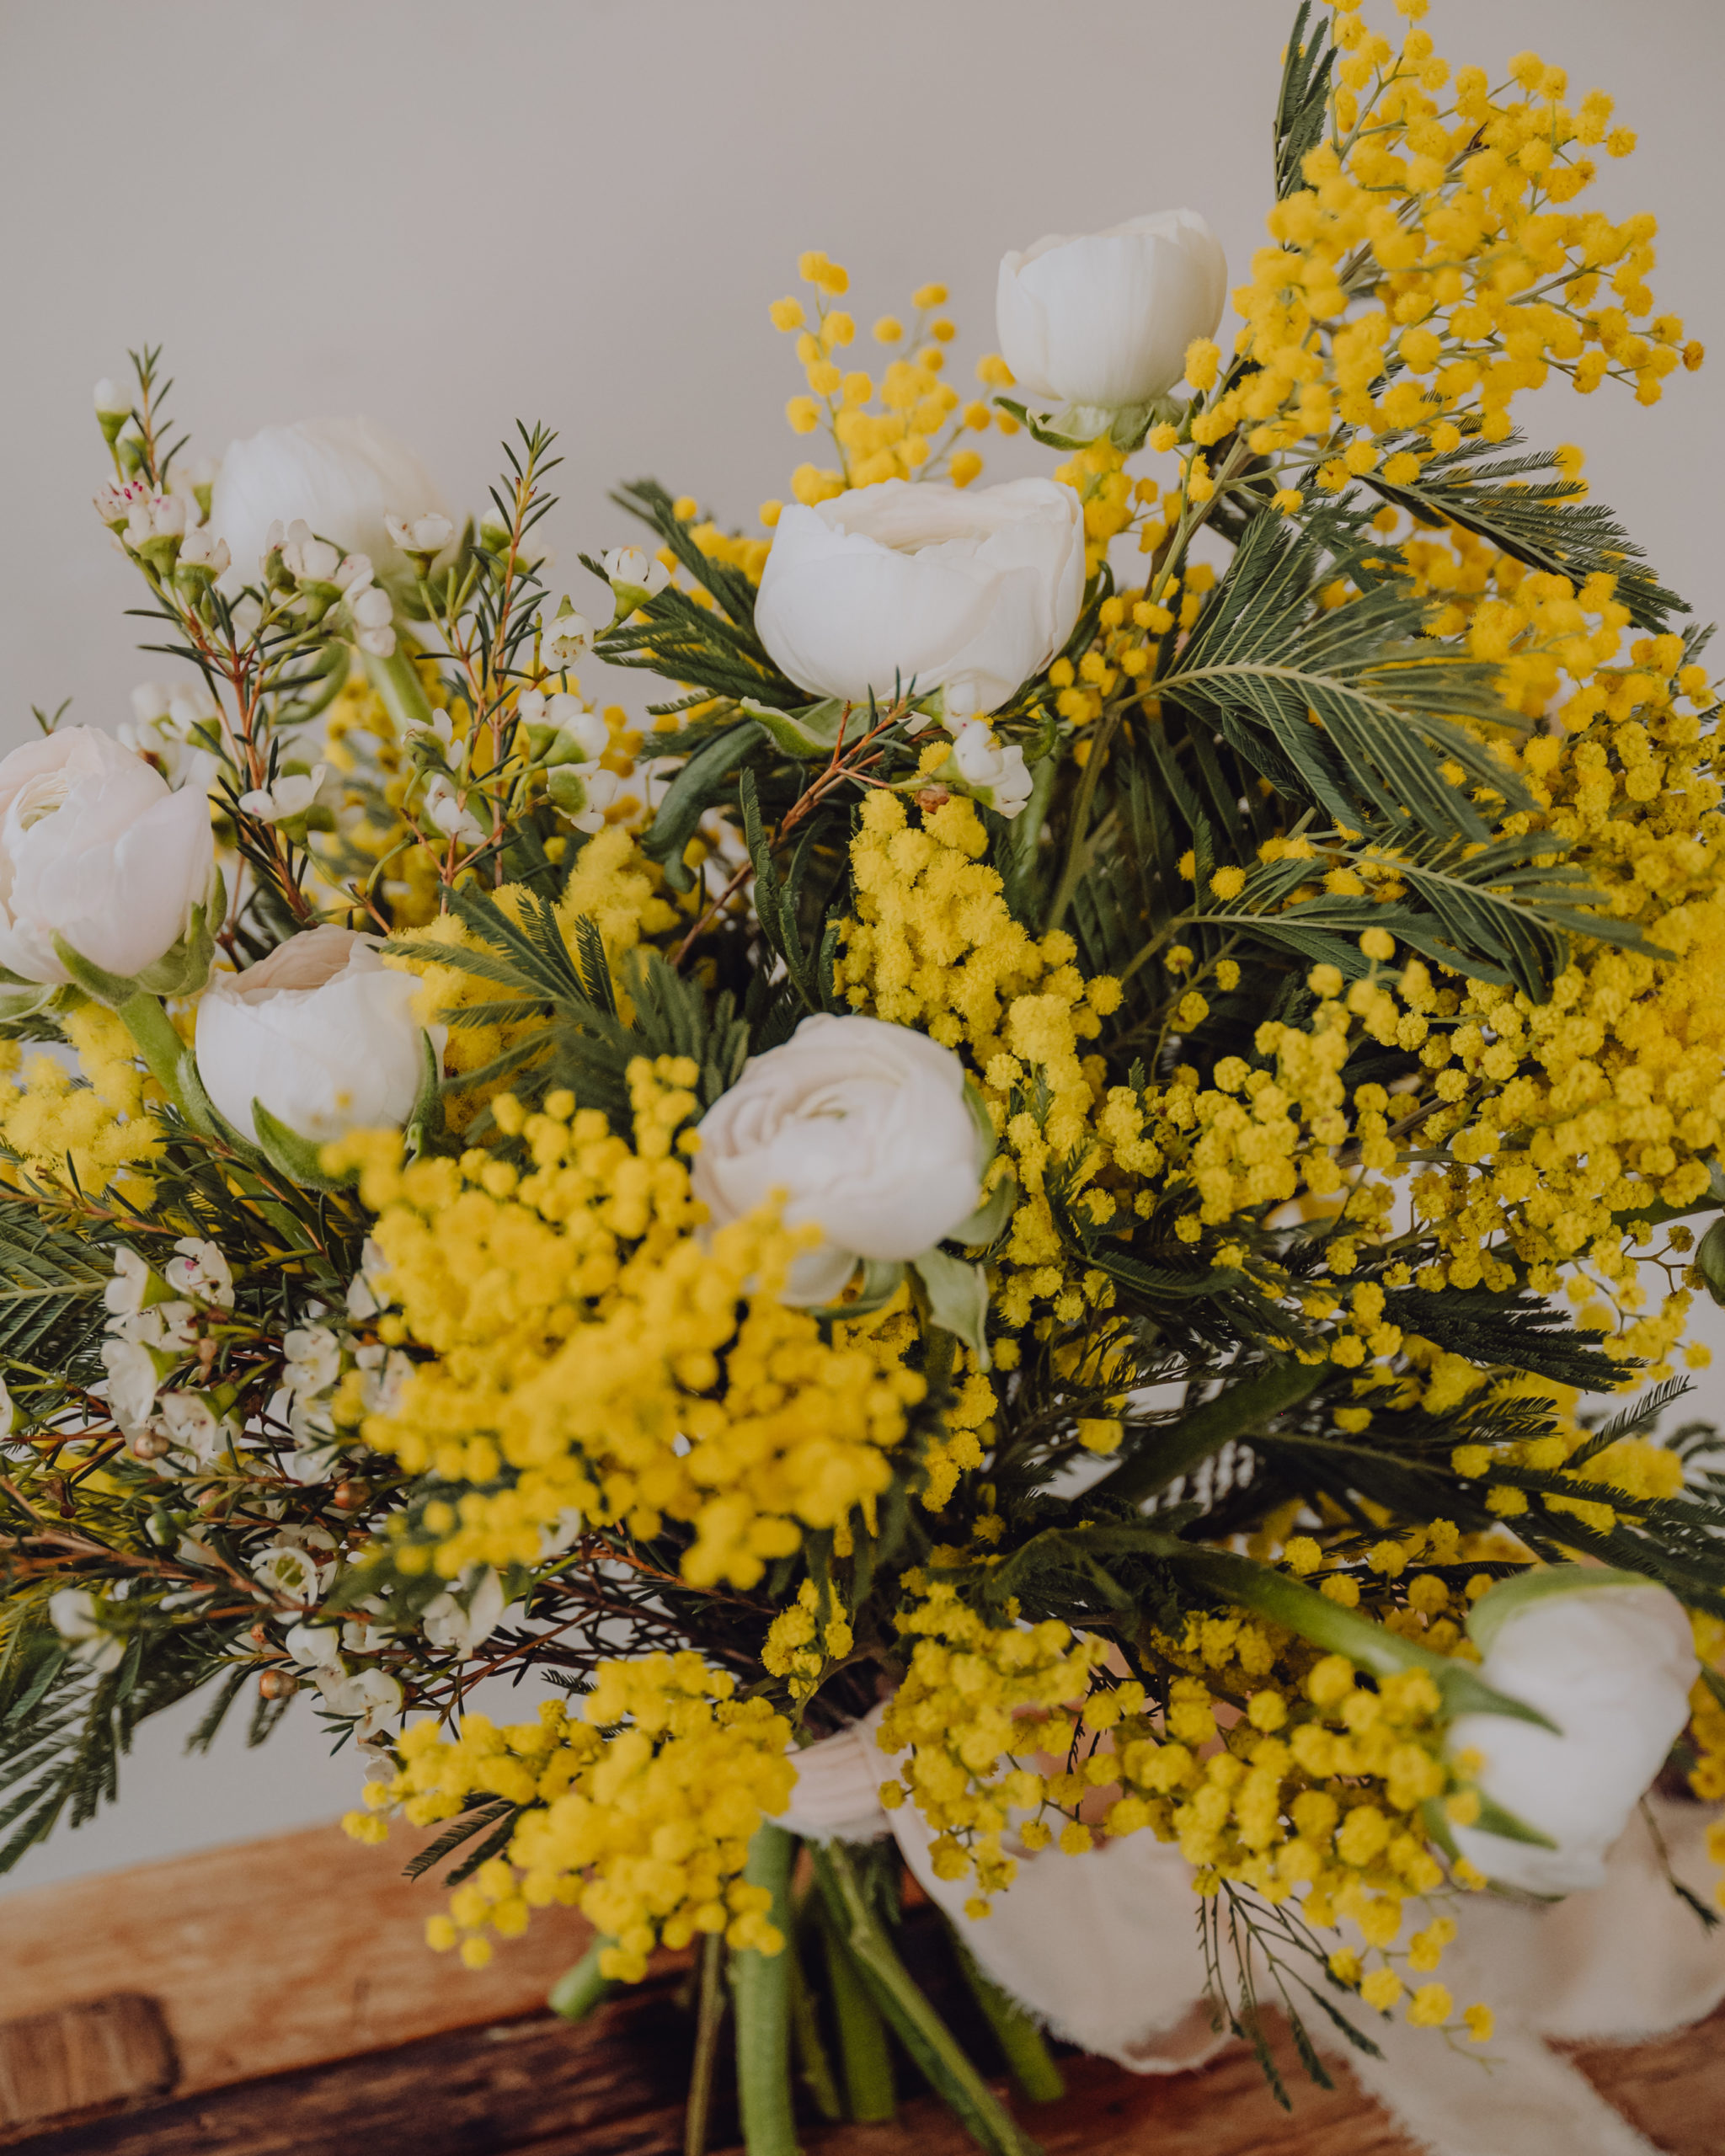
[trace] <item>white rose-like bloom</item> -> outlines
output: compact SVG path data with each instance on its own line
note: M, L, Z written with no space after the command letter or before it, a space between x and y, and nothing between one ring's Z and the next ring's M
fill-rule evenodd
M756 627L772 660L792 681L820 696L885 703L898 686L921 696L941 689L948 719L996 711L1061 649L1078 620L1086 577L1082 509L1076 491L1056 481L1033 478L971 490L895 479L847 492L815 506L787 506L777 526L756 601Z
M1227 272L1223 250L1204 218L1188 209L1147 214L1091 236L1051 235L1002 259L997 286L997 333L1002 354L1017 382L1033 397L1112 410L1142 404L1166 393L1181 379L1190 341L1215 335L1226 303Z
M243 1135L254 1132L253 1101L291 1129L312 1140L330 1140L353 1129L399 1126L413 1110L424 1074L420 1032L411 1006L420 985L417 975L387 969L365 937L327 925L291 937L262 962L238 974L214 974L197 1007L195 1050L200 1075L214 1107ZM446 1029L427 1028L441 1058Z
M1461 1854L1493 1881L1552 1897L1604 1884L1605 1856L1657 1774L1689 1714L1689 1693L1699 1671L1689 1620L1670 1593L1649 1586L1583 1588L1531 1601L1507 1615L1484 1656L1478 1674L1491 1689L1537 1710L1557 1726L1557 1733L1518 1720L1490 1714L1459 1716L1449 1732L1451 1752L1476 1751L1485 1761L1477 1785L1494 1802L1557 1844L1551 1849L1467 1827L1453 1829Z
M0 758L0 966L30 982L63 984L70 979L52 947L56 934L82 957L111 974L130 979L160 959L187 931L193 908L208 898L215 857L207 802L200 788L174 792L147 761L98 729L68 726Z
M804 1019L789 1041L749 1060L739 1079L702 1119L692 1177L694 1192L718 1226L743 1217L780 1193L786 1225L817 1224L825 1241L793 1262L782 1299L796 1305L826 1304L841 1293L860 1260L901 1261L920 1257L976 1209L985 1160L982 1139L965 1100L964 1068L957 1055L912 1029L863 1017L817 1014Z
M302 520L319 538L334 542L347 553L362 552L386 570L405 565L387 526L391 516L413 525L428 515L444 515L443 497L416 453L364 418L304 420L264 429L248 440L230 444L216 479L207 527L227 542L240 582L255 582L271 525Z

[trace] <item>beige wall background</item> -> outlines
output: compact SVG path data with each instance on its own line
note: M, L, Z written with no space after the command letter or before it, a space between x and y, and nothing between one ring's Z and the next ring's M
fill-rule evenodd
M204 454L271 422L361 411L419 446L455 505L478 505L515 418L557 426L565 461L549 536L579 604L586 579L574 557L634 536L607 487L650 472L729 522L748 522L809 451L781 418L801 374L765 317L804 247L821 247L852 271L852 307L864 325L931 278L950 286L957 382L991 345L994 270L1003 249L1183 202L1210 218L1242 277L1269 200L1268 122L1293 0L6 0L0 6L0 750L29 737L32 702L106 727L127 716L127 691L164 664L137 655L139 590L88 507L106 463L88 392L141 340L162 341L177 384L169 407ZM1656 292L1709 344L1725 348L1718 218L1725 170L1716 99L1725 62L1722 0L1435 0L1427 24L1444 55L1492 69L1528 46L1612 93L1642 147L1594 190L1611 215L1652 207L1663 225ZM326 1817L353 1801L354 1769L324 1758L308 1711L260 1753L227 1737L209 1761L180 1758L186 1716L146 1726L122 1808L33 1854L3 1885L19 1886ZM1722 602L1711 489L1722 469L1723 348L1712 370L1675 378L1659 408L1548 389L1528 414L1541 438L1581 444L1591 480L1705 619ZM1046 466L1023 440L988 446L991 478ZM1368 16L1393 35L1391 0L1367 0Z

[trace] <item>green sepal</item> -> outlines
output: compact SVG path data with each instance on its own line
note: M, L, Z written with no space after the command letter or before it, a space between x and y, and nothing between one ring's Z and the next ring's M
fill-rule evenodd
M322 1165L323 1142L307 1139L275 1118L255 1098L251 1107L259 1146L271 1166L293 1182L331 1194L357 1180L357 1171L336 1179L325 1173Z
M854 708L841 699L829 698L792 714L746 697L740 700L740 708L767 731L776 744L790 755L806 761L829 759L839 746L841 723L849 710L854 716Z
M1560 1565L1530 1567L1496 1582L1470 1610L1466 1629L1482 1654L1488 1652L1506 1621L1529 1605L1562 1595L1605 1588L1646 1588L1658 1584L1643 1576L1623 1570L1594 1566Z
M945 1240L969 1247L986 1247L991 1246L1005 1228L1017 1204L1019 1192L1016 1177L1009 1173L1001 1178L974 1212L949 1231Z
M1496 1802L1476 1787L1473 1792L1478 1800L1479 1809L1472 1825L1476 1830L1530 1846L1555 1849L1560 1845L1550 1836L1535 1828Z
M1160 423L1179 424L1183 409L1175 400L1166 397L1117 408L1071 402L1058 412L1032 414L1023 403L999 396L994 402L1019 421L1037 441L1050 447L1076 451L1104 439L1128 455L1141 447L1152 425Z
M15 989L0 988L0 1026L16 1023L42 1015L50 1011L63 1011L67 1007L67 998L80 1007L85 999L79 993L53 984L28 985L20 983Z
M958 1338L971 1351L980 1369L985 1373L991 1368L985 1330L989 1297L985 1267L956 1258L935 1247L910 1262L926 1289L933 1322Z
M109 972L80 953L56 932L51 938L54 953L73 985L89 998L117 1011L137 995L185 997L197 993L207 982L215 951L215 926L226 916L227 903L225 880L217 868L208 900L192 908L186 932L163 956L133 976L120 976Z
M822 1318L849 1321L869 1315L884 1306L898 1291L907 1268L903 1262L864 1259L861 1290L854 1299L837 1301L817 1309L813 1314Z
M560 764L548 771L546 781L546 795L556 809L573 818L586 812L589 804L586 782L573 764Z

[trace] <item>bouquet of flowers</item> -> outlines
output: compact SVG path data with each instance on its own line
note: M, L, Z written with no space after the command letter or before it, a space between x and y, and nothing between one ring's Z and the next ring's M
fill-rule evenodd
M841 266L814 252L771 312L803 372L788 424L830 446L744 531L648 480L615 498L643 528L561 589L541 544L554 437L522 427L487 506L455 520L416 456L362 421L275 427L189 470L152 350L95 399L113 469L96 502L172 670L112 733L57 723L0 762L1 1737L6 1862L107 1799L140 1720L206 1691L200 1745L242 1704L261 1740L290 1709L356 1753L356 1836L441 1825L414 1865L451 1867L429 1941L467 1960L574 1904L598 1936L557 1998L578 2014L667 1949L699 1949L694 2150L728 2015L750 2156L794 2148L794 2110L881 2117L906 2059L998 2156L1030 2144L906 1971L895 1940L905 1865L941 1909L1007 2064L1033 2096L1059 2090L1042 2025L1143 2065L1207 1982L1216 2025L1263 2045L1260 1999L1370 2057L1398 2026L1489 2044L1491 2001L1458 2003L1436 1971L1473 1891L1551 1897L1588 1887L1656 1775L1725 1797L1725 1480L1705 1427L1664 1434L1692 1290L1725 1286L1725 822L1703 632L1578 476L1579 452L1523 446L1511 405L1556 375L1649 402L1702 355L1649 291L1654 223L1578 202L1632 137L1538 56L1451 69L1406 0L1402 42L1305 0L1273 117L1274 204L1220 348L1228 266L1204 218L1183 209L1007 255L978 394L953 386L943 286L875 323L865 368ZM589 658L657 677L645 721L583 695ZM481 1680L534 1672L548 1697L517 1724L468 1710ZM1046 475L978 485L991 430L1047 446ZM1074 1961L1128 1972L1087 2005Z

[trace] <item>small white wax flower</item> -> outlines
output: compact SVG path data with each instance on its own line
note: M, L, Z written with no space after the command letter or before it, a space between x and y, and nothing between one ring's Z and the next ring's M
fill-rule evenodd
M238 798L238 806L244 813L263 822L282 822L306 814L316 803L329 767L319 762L309 773L286 773L279 775L269 788L251 789Z
M174 1256L163 1267L163 1277L176 1294L231 1310L235 1301L232 1271L224 1256L214 1241L186 1236L175 1241Z
M131 404L130 395L117 389L111 378L104 377L95 383L93 392L93 407L98 414L106 416L123 416L130 414Z
M818 1014L804 1019L789 1041L749 1060L738 1081L703 1117L692 1172L693 1189L717 1226L743 1217L782 1193L786 1224L816 1223L825 1240L793 1262L783 1299L799 1305L826 1303L840 1294L862 1259L909 1261L929 1251L976 1209L985 1160L983 1141L965 1097L964 1066L957 1055L917 1031L864 1017Z
M429 1643L436 1649L457 1652L463 1660L470 1657L500 1623L506 1607L501 1582L495 1571L487 1566L470 1589L463 1589L461 1595L446 1591L426 1606L421 1615L421 1627Z
M374 1239L367 1236L362 1246L360 1268L349 1285L345 1299L349 1315L360 1322L378 1315L389 1305L387 1289L388 1262L382 1250Z
M329 1328L320 1325L291 1329L284 1337L284 1383L296 1395L317 1396L326 1392L335 1384L340 1374L341 1350L337 1335Z
M294 1544L283 1541L272 1544L252 1558L251 1571L262 1586L276 1595L306 1603L315 1602L321 1588L321 1569L311 1552Z
M207 527L194 527L186 532L178 558L180 568L194 567L206 569L211 577L221 577L231 565L231 557L226 542L210 532Z
M340 1628L333 1625L302 1621L289 1628L285 1636L286 1651L296 1666L310 1670L327 1670L342 1673Z
M113 1278L104 1289L104 1308L115 1316L127 1316L142 1308L152 1276L149 1267L137 1252L124 1246L115 1251Z
M404 1695L400 1683L379 1669L371 1667L344 1678L334 1671L320 1671L313 1681L332 1713L355 1721L355 1736L361 1742L381 1733L400 1712Z
M565 671L578 665L591 648L595 632L593 626L583 615L572 611L555 617L545 626L542 641L542 656L546 664L555 671Z
M232 1435L232 1428L217 1416L209 1401L195 1392L183 1390L163 1393L157 1404L160 1425L175 1448L191 1454L199 1466L213 1466L227 1450Z
M1000 814L1009 819L1017 815L1029 799L1033 784L1019 745L1001 746L982 720L964 721L953 735L953 759L963 780Z
M661 561L635 547L612 548L602 557L601 566L617 595L639 595L649 599L665 590L670 581L670 574ZM640 595L632 598L632 606L640 605Z
M446 835L466 845L482 842L489 835L485 828L465 805L449 779L441 773L434 774L425 789L422 810L427 820Z
M406 519L387 513L384 518L385 529L391 541L403 552L434 556L447 546L455 529L450 519L434 511Z
M396 647L393 603L385 590L370 584L357 592L348 593L347 608L355 625L355 640L360 648L382 659L393 656Z
M895 479L846 493L815 506L788 505L777 523L757 598L756 627L771 657L789 680L820 696L885 704L900 691L922 697L939 689L949 722L998 709L1063 647L1078 618L1086 575L1082 506L1074 489L1049 479L1029 479L969 490Z
M106 1373L108 1401L116 1422L129 1434L142 1428L151 1417L161 1380L155 1358L148 1346L122 1338L105 1338L100 1352Z
M108 1632L99 1620L99 1605L95 1597L84 1589L64 1588L48 1598L48 1614L54 1629L86 1664L99 1673L117 1668L126 1652L126 1641Z

